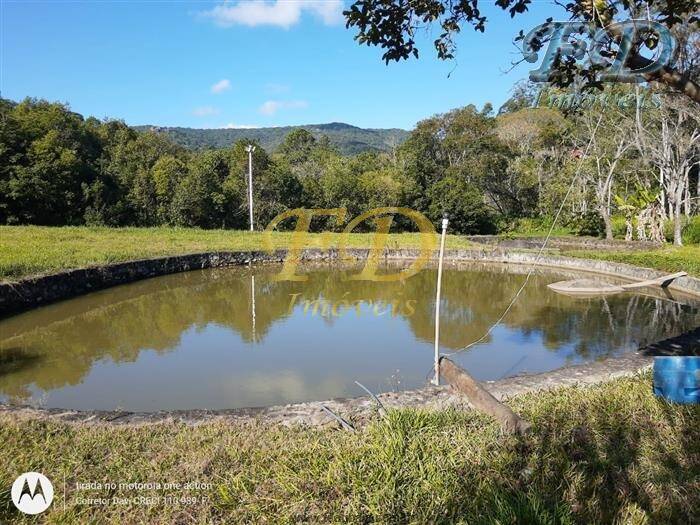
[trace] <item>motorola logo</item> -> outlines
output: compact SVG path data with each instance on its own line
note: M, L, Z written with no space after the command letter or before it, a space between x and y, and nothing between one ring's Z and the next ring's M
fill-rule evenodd
M27 472L20 475L14 482L11 489L11 497L14 504L20 511L26 514L38 514L45 511L50 505L54 496L54 490L52 484L47 477L40 473L34 472Z

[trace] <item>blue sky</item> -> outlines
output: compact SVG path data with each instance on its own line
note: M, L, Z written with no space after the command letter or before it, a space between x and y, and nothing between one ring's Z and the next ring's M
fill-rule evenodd
M340 0L294 0L207 2L113 1L100 2L1 0L1 25L0 88L3 97L17 100L30 96L66 102L81 114L122 119L131 125L146 124L195 127L274 126L340 121L363 127L399 127L410 129L423 118L471 103L481 106L488 101L497 107L508 98L509 89L534 66L525 64L506 74L516 49L511 40L521 28L526 32L555 12L549 2L534 2L530 12L512 19L488 1L482 8L490 20L484 35L467 28L460 36L457 61L440 62L435 56L429 34L422 37L421 59L385 65L379 49L358 45L342 22Z

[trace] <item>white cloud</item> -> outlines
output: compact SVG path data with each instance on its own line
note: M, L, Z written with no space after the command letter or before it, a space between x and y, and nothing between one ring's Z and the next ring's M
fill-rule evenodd
M225 129L255 129L261 127L256 125L237 124L231 123L229 123L222 127Z
M231 84L230 80L226 79L222 79L211 86L211 93L218 94L231 89Z
M298 23L303 11L308 12L319 18L326 25L335 25L343 22L343 0L240 0L234 3L226 1L207 11L200 12L201 16L212 19L218 26L229 27L235 25L243 25L253 27L261 25L269 25L288 28Z
M336 25L344 23L344 18L342 13L344 8L342 0L320 0L316 1L308 1L303 3L303 5L321 19L325 25Z
M260 106L259 111L261 114L270 116L276 114L279 109L302 109L308 107L308 103L303 100L282 101L274 100L268 100Z
M194 116L201 117L216 115L219 113L219 109L211 106L201 106L203 107L198 107L193 110L192 113Z

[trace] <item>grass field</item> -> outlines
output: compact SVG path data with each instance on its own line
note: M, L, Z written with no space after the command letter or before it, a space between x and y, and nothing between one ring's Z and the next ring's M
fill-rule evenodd
M408 409L390 412L385 420L377 420L355 434L332 429L315 430L256 424L242 426L220 421L191 426L170 422L138 426L76 425L0 415L0 522L35 523L34 517L20 516L9 501L9 486L19 473L29 470L41 471L56 483L55 503L45 516L47 523L286 523L290 522L417 523L698 523L700 511L700 406L669 405L651 394L651 377L648 373L591 387L572 387L514 398L508 403L534 424L534 432L524 439L501 434L496 425L483 415L451 410L431 412ZM76 482L212 483L202 490L76 490ZM195 503L96 505L78 504L78 498L160 496L170 493L198 498Z
M0 280L12 280L31 275L44 274L59 270L152 257L209 251L237 251L262 249L263 233L242 231L169 228L119 228L0 226ZM617 261L673 272L683 270L700 277L700 244L686 247L667 247L642 252L608 251L583 252L571 251L567 255ZM419 234L390 234L387 246L394 248L420 246ZM320 247L325 240L330 240L332 246L338 244L338 234L309 234L308 247ZM348 245L352 247L368 247L373 237L369 234L357 233L348 236ZM283 248L289 245L291 232L274 232L272 236L274 248ZM471 246L467 240L458 236L447 236L447 248L463 248Z
M680 247L668 246L653 250L641 251L575 251L565 252L564 255L626 263L638 266L658 269L672 273L680 271L685 271L694 276L700 277L700 244Z
M263 249L263 233L255 232L224 230L206 230L179 228L120 228L0 226L0 279L11 280L30 275L42 274L64 269L91 266L143 258L211 251L239 251ZM421 242L419 233L390 234L387 245L393 248L404 247L419 247ZM309 234L307 247L319 247L329 240L333 247L338 245L339 234ZM347 236L348 247L369 247L372 240L371 234L356 233ZM274 248L288 248L292 232L273 232L272 237ZM469 242L457 236L447 236L447 248L467 247Z
M290 522L417 523L604 523L635 524L700 522L700 407L670 405L652 396L649 373L585 388L567 388L510 399L509 404L535 425L532 434L523 438L503 435L489 418L472 412L395 410L353 434L333 429L312 429L212 421L193 426L172 422L126 426L71 424L0 413L0 523L34 523L37 519L19 514L11 503L9 487L21 471L40 471L54 481L55 502L42 518L46 523L286 523ZM260 233L163 228L139 229L12 227L0 227L0 276L7 279L65 269L147 257L216 250L261 249ZM571 252L566 255L613 260L670 271L685 270L700 276L700 246L678 248L669 247L643 252ZM131 490L119 488L78 489L75 483L205 483L204 488ZM417 234L391 235L390 247L419 246ZM350 246L368 246L371 236L357 233L349 237ZM274 234L275 247L285 247L291 234ZM470 246L459 237L449 237L448 248ZM322 236L313 234L310 245L321 246ZM106 500L110 504L86 503L86 498ZM154 504L134 502L139 495ZM156 499L171 496L193 499Z

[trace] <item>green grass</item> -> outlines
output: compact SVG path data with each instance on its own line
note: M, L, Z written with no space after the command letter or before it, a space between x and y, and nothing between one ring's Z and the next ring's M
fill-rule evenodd
M511 399L510 405L535 424L533 434L525 438L502 435L496 425L483 415L446 410L431 412L413 409L393 410L386 419L373 421L358 433L214 421L192 426L171 422L134 426L83 425L1 414L0 424L0 522L34 523L34 518L19 515L10 501L9 487L19 473L33 469L50 476L56 489L56 500L44 517L47 523L359 522L414 523L688 523L700 521L700 408L666 404L652 396L649 373L588 388L569 388ZM261 235L256 233L166 228L144 229L0 227L0 277L9 278L131 259L205 251L260 249ZM612 260L671 271L685 270L700 276L700 246L633 252L571 252L566 255ZM153 491L100 490L77 492L75 482L194 482L212 483L205 490ZM177 501L166 505L78 505L77 497L163 496L169 494L200 498L192 505ZM417 234L391 235L391 247L419 246ZM348 239L352 246L368 246L372 236L357 233ZM276 247L286 246L290 234L282 233L273 236ZM468 246L461 238L450 237L448 247ZM312 235L311 245L320 245L321 235Z
M257 232L171 228L101 228L77 227L0 226L0 279L13 280L26 276L44 274L66 269L91 266L143 258L210 251L262 250L263 233ZM700 277L700 244L684 247L667 247L644 251L569 251L565 255L622 262L673 272L683 270ZM420 234L405 233L389 235L388 247L420 247ZM348 236L348 245L352 247L369 247L372 240L372 234L359 233ZM283 248L289 245L291 232L275 232L272 237L275 248ZM447 248L463 248L472 246L464 237L447 236ZM327 234L309 234L308 247L320 247ZM338 234L330 234L331 245L338 245Z
M56 501L44 516L47 523L286 523L290 522L415 523L697 523L700 518L700 406L671 405L652 396L650 373L587 387L571 387L511 399L509 404L535 424L532 434L524 439L502 434L487 417L471 412L401 409L372 422L355 434L329 429L308 429L215 421L192 426L171 422L134 426L119 426L72 424L0 415L0 522L34 523L34 518L19 515L9 500L9 486L20 472L34 470L46 474L56 485ZM193 482L213 483L204 490L174 491L181 496L207 496L196 504L97 506L77 505L77 496L134 497L140 493L118 489L76 492L75 482ZM140 492L144 496L166 495L170 490Z
M143 258L210 251L230 251L261 250L263 245L263 234L259 232L220 230L205 230L182 228L120 228L77 227L0 226L0 279L11 280L30 275L43 274L59 270L105 264ZM419 233L390 234L388 247L420 247ZM348 246L353 247L369 247L373 235L358 233L348 235ZM275 232L272 236L275 248L288 248L292 233L288 232ZM448 236L447 243L448 248L466 247L469 243L465 239L455 236ZM320 247L327 234L309 234L308 247ZM337 245L338 234L330 234L331 243Z
M624 263L666 271L670 273L685 271L694 276L700 277L700 244L682 247L668 246L652 250L638 251L572 251L564 252L563 255L593 259L605 260Z

